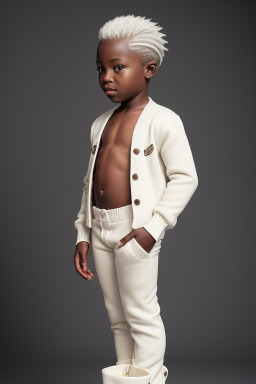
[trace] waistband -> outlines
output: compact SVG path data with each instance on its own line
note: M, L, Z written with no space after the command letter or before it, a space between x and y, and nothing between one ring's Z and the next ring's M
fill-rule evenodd
M101 209L95 206L92 206L93 218L97 220L98 221L103 221L114 222L132 218L133 216L132 204L112 209Z

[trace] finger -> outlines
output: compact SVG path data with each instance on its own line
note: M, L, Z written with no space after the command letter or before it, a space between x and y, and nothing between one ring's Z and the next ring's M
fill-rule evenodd
M88 274L85 272L83 270L81 266L78 258L75 258L75 266L78 273L83 277L87 279L88 279Z
M84 263L81 263L83 271L86 272L87 268L87 262L82 262Z
M90 271L87 267L87 262L85 261L81 263L83 271L91 280L94 275L93 272Z
M132 238L134 237L135 233L135 231L133 230L125 236L119 241L118 245L119 247L122 246Z
M77 269L77 271L80 275L86 279L88 279L88 275L86 271L85 273L81 268L81 267L78 266L76 269Z
M94 276L94 273L90 270L87 268L86 271L87 274L92 277ZM84 270L84 272L85 272L85 271Z
M91 275L94 275L92 271L87 268L86 272Z
M87 277L91 279L94 275L87 267L87 263L82 263L81 262L83 271L87 276Z

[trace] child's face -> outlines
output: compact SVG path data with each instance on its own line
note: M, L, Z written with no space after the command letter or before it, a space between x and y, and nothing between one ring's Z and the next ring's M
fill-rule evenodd
M113 88L116 92L107 95L112 101L118 103L134 97L139 94L144 93L147 89L149 78L153 76L156 70L156 62L152 62L142 65L140 58L137 54L129 51L128 44L129 39L106 39L99 43L97 51L97 67L99 71L99 83L104 92L106 87Z

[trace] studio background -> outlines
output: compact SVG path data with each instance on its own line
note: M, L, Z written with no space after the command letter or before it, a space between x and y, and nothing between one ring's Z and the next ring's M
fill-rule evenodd
M100 363L97 374L100 379L100 368L115 363L114 341L96 274L92 281L86 281L76 271L73 262L76 238L74 224L80 205L84 178L90 153L90 130L93 120L114 105L100 88L96 68L96 53L98 42L98 31L105 22L117 16L129 14L145 16L160 24L168 42L162 66L150 81L148 94L154 101L171 109L181 116L192 151L199 179L198 189L180 216L174 229L167 231L159 258L158 297L167 337L165 361L169 369L176 364L255 364L256 349L255 330L256 317L255 304L255 189L255 94L255 42L254 3L250 1L182 1L134 2L36 1L1 1L1 4L1 175L1 224L1 322L4 374L6 384L15 370L5 368L10 366L48 364L81 364L84 368L91 363ZM88 268L95 271L91 250L88 255Z

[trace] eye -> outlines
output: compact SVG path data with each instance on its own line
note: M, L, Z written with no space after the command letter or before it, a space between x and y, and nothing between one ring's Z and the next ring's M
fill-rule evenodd
M98 73L103 73L99 70L102 70L100 69L104 67L97 67L96 70L100 72Z
M119 68L123 69L121 68L125 68L121 65L116 65L115 68L119 67Z
M124 68L124 66L120 65L116 65L114 68L115 71L118 72ZM104 67L97 67L96 70L101 74L103 73L104 69ZM103 71L100 70L103 69Z

